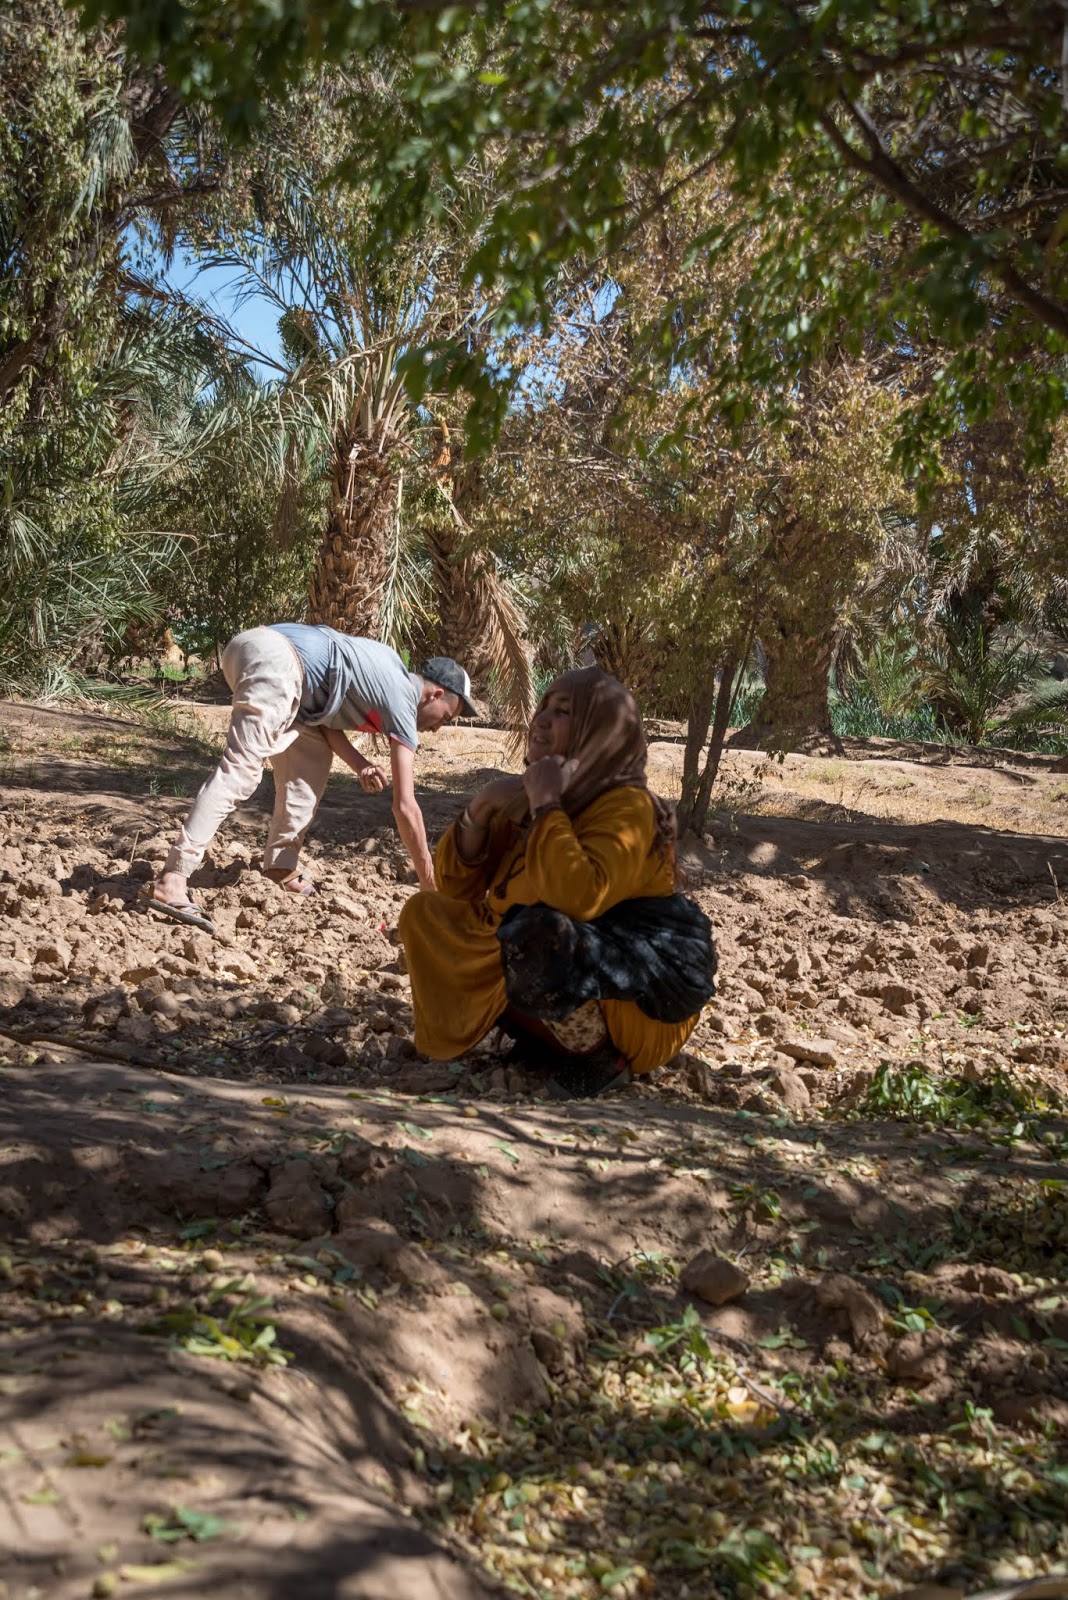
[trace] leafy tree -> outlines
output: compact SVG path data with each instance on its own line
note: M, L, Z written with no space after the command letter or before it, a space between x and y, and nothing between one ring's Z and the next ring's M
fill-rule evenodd
M237 127L255 125L271 92L298 79L311 61L359 58L388 62L398 91L391 108L356 88L351 115L362 140L351 170L377 173L383 229L426 217L473 157L493 148L503 177L484 238L468 260L471 278L501 290L498 328L548 321L562 269L581 256L617 250L676 194L718 167L740 202L738 220L694 235L693 252L711 260L755 225L762 234L730 322L690 324L682 349L715 351L718 401L735 417L748 411L751 385L787 394L807 363L843 347L855 357L873 333L916 349L937 334L948 350L930 390L903 414L914 459L929 451L931 435L986 417L1004 395L1026 416L1029 447L1045 449L1048 424L1064 407L1062 358L1068 333L1068 281L1065 274L1065 109L1058 72L1065 18L1058 0L836 0L832 1L682 0L675 6L599 8L534 0L453 5L435 0L294 0L282 10L258 0L220 10L213 0L87 0L87 15L123 18L143 59L163 62L184 93L205 95ZM454 341L444 355L454 374L489 389L491 374ZM679 328L661 325L663 363L680 360Z
M214 345L198 326L158 305L137 302L125 308L114 342L83 375L76 392L64 387L49 426L24 424L0 448L6 492L0 511L0 565L6 580L0 605L0 683L25 690L68 687L85 670L120 652L130 625L162 627L163 594L175 570L186 570L186 543L180 521L160 519L156 513L176 484L215 447L225 453L242 425L222 391L208 408L195 403L207 384L221 378Z
M11 0L0 18L0 358L0 431L8 435L25 421L33 426L45 420L63 383L77 387L110 337L118 338L117 321L130 284L129 231L148 226L165 239L176 213L219 185L225 161L203 113L187 111L160 70L131 65L115 30L84 37L59 0Z
M274 306L282 338L284 366L276 382L276 423L288 463L288 490L279 515L284 528L288 501L308 479L321 479L328 487L325 526L309 586L307 616L353 633L402 640L409 635L419 606L405 504L406 474L429 420L412 406L401 371L406 352L440 336L476 337L485 306L460 283L456 259L476 223L483 173L473 166L462 188L453 194L451 214L390 248L372 237L366 187L336 183L330 173L348 149L348 133L338 105L350 86L343 74L321 79L272 116L261 149L242 176L248 199L241 206L223 205L188 242L203 265L229 267L247 292ZM389 86L379 80L378 93L388 102Z

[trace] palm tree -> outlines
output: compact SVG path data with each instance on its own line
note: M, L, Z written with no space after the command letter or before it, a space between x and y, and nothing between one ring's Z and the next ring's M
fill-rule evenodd
M160 302L136 302L121 311L115 336L76 391L68 390L47 428L24 425L0 448L0 472L8 486L0 510L0 564L6 579L0 605L0 684L30 690L83 684L83 670L118 652L129 627L163 627L163 591L172 572L185 564L191 541L182 525L181 486L213 456L229 455L250 433L248 422L257 399L254 385L226 367L224 353L204 325Z
M535 707L533 658L526 639L526 617L514 587L501 573L494 556L477 525L485 508L483 462L465 459L462 447L451 435L447 424L439 419L433 431L433 447L422 528L432 567L433 605L437 620L436 650L464 663L477 690L495 700L507 726L517 735L526 727Z
M323 91L321 125L298 120L275 144L276 171L263 179L253 220L234 230L225 245L200 254L205 266L224 266L240 275L244 293L266 299L277 311L285 354L277 385L279 423L286 436L291 487L310 471L320 473L330 486L327 519L309 588L307 617L351 633L395 639L405 631L405 612L412 605L413 563L405 550L404 479L421 419L407 393L404 363L406 352L444 340L473 339L487 315L486 305L460 281L461 247L469 249L477 222L482 173L472 169L467 190L448 196L439 222L382 250L372 240L369 197L357 186L344 186L329 178L336 158L329 92Z
M1062 736L1068 727L1068 688L1050 677L1032 636L1011 622L995 623L978 597L958 597L944 608L939 618L942 640L935 650L929 676L930 693L937 713L951 734L969 744L1006 744L1019 747L1040 738Z

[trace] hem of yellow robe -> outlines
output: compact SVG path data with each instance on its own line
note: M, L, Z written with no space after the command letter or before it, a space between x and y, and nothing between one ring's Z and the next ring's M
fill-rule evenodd
M626 1059L634 1076L642 1076L667 1063L680 1051L695 1028L699 1014L679 1024L660 1023L646 1016L632 1001L602 1001L602 1006L609 1035L614 1045ZM447 1037L418 1019L415 1029L415 1047L423 1054L433 1059L446 1061L457 1059L481 1041L499 1020L508 1002L503 982L491 1004L492 1016L485 1026L461 1040Z

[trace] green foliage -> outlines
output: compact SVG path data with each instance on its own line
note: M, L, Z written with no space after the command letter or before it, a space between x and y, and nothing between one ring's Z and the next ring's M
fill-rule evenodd
M174 305L137 258L150 235L167 236L184 203L219 182L209 171L219 152L208 128L180 111L177 97L158 76L131 67L114 32L82 36L69 12L51 0L14 0L0 20L0 484L0 684L26 692L57 692L79 686L137 639L151 642L163 632L162 593L187 571L182 524L160 513L180 477L226 446L222 437L232 422L233 373L212 318L188 301Z
M924 697L925 677L919 642L914 629L910 631L899 625L887 634L875 636L864 650L858 651L850 676L852 684L860 686L886 720L908 717L918 709Z
M170 1513L147 1513L143 1520L143 1529L152 1538L162 1543L171 1544L187 1539L198 1544L238 1531L236 1526L213 1514L176 1505Z
M1023 1118L1034 1117L1040 1108L1038 1101L1003 1072L994 1071L974 1080L946 1074L936 1074L917 1064L896 1069L884 1062L877 1070L874 1079L858 1109L862 1114L914 1121L931 1121L953 1127L983 1125L993 1121L1016 1124Z
M950 732L972 744L1005 744L1021 748L1043 738L1068 733L1068 688L1044 677L1042 657L1029 637L1011 625L1000 626L990 618L978 600L964 600L948 606L939 619L941 639L936 646L929 681L933 703Z
M625 247L636 225L714 167L742 205L738 216L712 220L691 239L692 259L715 260L757 224L762 234L729 316L707 317L685 299L651 322L648 347L666 372L692 360L717 373L720 406L737 423L753 414L757 389L788 396L803 369L832 349L857 355L877 336L904 355L936 336L946 354L903 418L906 457L929 459L931 437L986 418L1002 400L1027 419L1030 445L1041 452L1064 401L1063 383L1048 359L1063 352L1068 323L1063 287L1064 106L1048 80L1061 49L1063 18L1040 0L951 0L805 7L684 0L669 10L635 7L597 10L536 0L478 6L296 0L282 11L265 0L244 0L221 15L213 0L86 0L85 15L123 19L135 49L150 61L163 60L184 93L202 95L239 129L262 123L269 101L325 61L380 61L396 87L387 118L370 73L354 86L352 172L375 174L383 238L448 208L447 191L490 145L499 150L505 178L467 272L497 303L496 330L547 324L562 278L576 260ZM431 345L429 366L414 354L408 369L415 386L452 379L478 390L485 424L501 421L491 366L471 342L445 335Z
M832 730L840 737L873 738L928 742L944 740L944 730L940 727L930 706L922 705L911 711L889 716L875 699L854 688L847 700L832 696L830 705Z
M72 18L54 0L14 0L0 15L0 97L5 111L0 122L0 399L0 439L42 413L42 403L59 379L76 387L85 379L95 343L112 325L116 304L101 279L117 253L104 232L103 201L114 184L129 175L131 160L129 129L121 108L122 77L117 54L108 51L99 36L90 42L79 35Z
M699 1314L695 1307L691 1304L686 1306L679 1321L649 1329L644 1336L645 1342L652 1351L660 1356L674 1351L672 1359L681 1371L686 1371L696 1363L710 1362L715 1359Z
M291 1356L278 1346L275 1326L267 1314L272 1308L268 1297L242 1292L241 1281L233 1280L211 1291L210 1300L217 1303L236 1296L229 1305L225 1305L218 1316L189 1307L167 1312L143 1328L146 1333L167 1335L191 1354L232 1362L249 1362L261 1366L286 1364Z

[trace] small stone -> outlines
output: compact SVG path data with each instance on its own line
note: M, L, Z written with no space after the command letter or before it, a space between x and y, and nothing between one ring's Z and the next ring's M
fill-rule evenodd
M885 1010L895 1016L904 1016L908 1006L915 1005L919 997L914 989L906 985L891 982L885 985L879 993Z
M815 1297L820 1307L827 1311L843 1311L847 1318L854 1345L862 1348L876 1340L883 1329L884 1309L867 1290L844 1274L831 1274L815 1286Z
M343 1066L348 1064L348 1053L342 1045L321 1035L313 1034L304 1041L302 1047L304 1054L312 1059L330 1066Z
M713 1104L719 1104L722 1084L720 1074L707 1062L687 1052L680 1057L680 1063L683 1067L686 1085L696 1096Z
M135 990L133 998L141 1009L147 1011L153 1009L153 1003L164 991L166 986L164 977L157 971L152 977L148 979Z
M549 1373L555 1374L565 1370L568 1366L569 1352L565 1340L554 1332L535 1328L531 1333L531 1342L536 1356Z
M160 977L159 967L153 964L133 966L122 971L120 975L123 983L131 987L141 986L151 978Z
M945 1373L948 1363L944 1335L937 1329L927 1329L922 1332L910 1334L894 1342L886 1356L887 1374L894 1380L920 1385L930 1382Z
M0 1007L13 1008L19 1005L25 997L29 988L31 976L31 969L27 964L15 961L6 964L3 971L0 971Z
M34 956L34 965L57 968L65 972L69 968L72 956L71 946L64 940L57 936L42 943L37 949Z
M811 1096L802 1076L792 1065L786 1066L773 1066L766 1081L768 1089L792 1112L801 1111L811 1104Z
M363 902L343 893L336 893L331 895L327 903L328 909L353 920L364 921L368 918L367 907Z
M298 1237L309 1238L329 1231L333 1201L319 1183L308 1162L292 1161L273 1171L265 1209L271 1221L279 1231Z
M740 1267L711 1251L701 1251L685 1268L681 1276L682 1288L715 1306L725 1305L744 1296L750 1285L750 1278Z
M277 1023L286 1027L294 1027L300 1024L302 1017L302 1013L298 1007L288 1002L276 1002L271 1005L269 1015Z
M959 1277L960 1287L988 1296L994 1296L1017 1293L1017 1287L1010 1273L1000 1268L989 1266L971 1266Z
M143 1008L151 1013L167 1017L177 1017L183 1009L183 999L171 991L165 991L154 996Z
M831 1040L821 1037L811 1037L801 1034L790 1034L777 1037L776 1044L779 1051L795 1060L809 1062L826 1067L832 1067L836 1065L839 1053L838 1048Z
M231 975L240 979L251 979L257 976L259 970L256 961L242 950L230 949L218 953L213 963L214 969L217 973Z
M23 895L28 898L47 899L62 897L62 887L57 876L36 873L23 876L20 884L20 888Z

